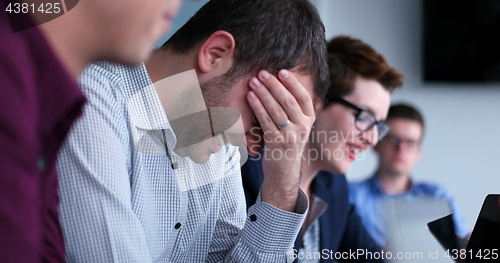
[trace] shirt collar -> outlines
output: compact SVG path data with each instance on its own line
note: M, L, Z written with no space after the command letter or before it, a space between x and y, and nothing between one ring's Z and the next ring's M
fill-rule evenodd
M141 152L149 154L161 154L166 152L161 133L156 132L165 130L165 138L169 149L174 149L177 143L177 139L175 135L165 112L144 64L143 63L138 66L132 68L128 68L127 72L132 74L124 74L123 76L127 92L133 92L127 104L128 114L132 136L136 147Z
M170 123L152 83L151 83L135 94L128 102L128 110L131 123L137 128L149 131L166 129L168 130L172 130Z
M152 132L156 131L165 130L168 147L174 149L177 144L178 140L170 121L185 117L189 115L207 110L195 70L191 70L174 75L156 82L153 84L143 63L135 69L133 76L132 85L137 86L134 90L136 90L128 102L128 111L135 144L151 144L150 139L145 137L146 135L151 136ZM158 148L148 146L147 149Z

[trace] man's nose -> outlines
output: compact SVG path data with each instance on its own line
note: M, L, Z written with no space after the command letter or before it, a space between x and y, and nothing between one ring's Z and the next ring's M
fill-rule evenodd
M394 144L396 151L399 153L400 152L404 153L410 151L408 144L403 141L398 141L398 142L395 146Z

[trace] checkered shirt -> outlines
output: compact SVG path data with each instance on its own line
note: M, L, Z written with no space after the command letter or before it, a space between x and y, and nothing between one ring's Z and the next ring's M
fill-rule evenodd
M226 144L219 152L212 154L207 162L200 164L174 154L176 139L144 65L129 67L101 61L89 66L78 80L88 100L83 115L74 125L60 151L57 165L60 185L60 217L65 241L67 262L245 262L291 262L289 253L309 207L307 197L300 191L296 213L287 212L260 201L250 208L247 215L239 164L240 156L237 148ZM137 149L137 142L146 139L148 143L139 145L143 149Z

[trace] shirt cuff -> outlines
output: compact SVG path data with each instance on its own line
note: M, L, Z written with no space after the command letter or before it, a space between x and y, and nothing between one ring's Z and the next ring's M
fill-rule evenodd
M261 201L260 191L255 204L248 209L247 218L242 234L242 238L260 250L268 252L275 252L288 253L293 247L296 238L300 230L307 215L309 203L308 199L304 192L300 188L295 211L291 212L279 209L267 203Z

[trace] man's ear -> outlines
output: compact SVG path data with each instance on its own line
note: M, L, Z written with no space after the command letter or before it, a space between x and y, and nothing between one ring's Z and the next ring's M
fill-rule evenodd
M212 72L216 75L221 75L225 73L232 67L233 63L233 58L235 46L235 41L233 36L229 33L225 31L216 31L203 43L198 53L198 63L200 70L204 73Z

